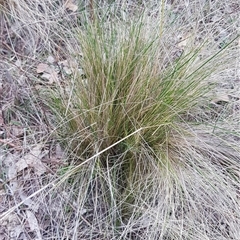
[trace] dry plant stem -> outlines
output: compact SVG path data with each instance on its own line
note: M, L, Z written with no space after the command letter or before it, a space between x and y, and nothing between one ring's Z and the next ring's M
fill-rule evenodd
M48 184L43 187L32 194L19 203L17 204L13 207L8 210L0 215L0 221L4 220L7 217L17 209L28 200L39 194L44 190L52 186L52 190L55 187L54 182L52 182Z
M113 144L102 150L86 160L69 171L70 172L65 174L67 175L62 176L60 181L59 184L60 184L65 181L72 175L76 173L83 165L94 159L95 159L102 154L110 149L124 141L130 137L136 134L142 130L144 128L141 128L137 130L125 137L121 139Z
M18 204L12 208L0 215L0 221L4 220L7 216L13 212L23 204L24 204L24 202L32 198L40 193L47 188L52 186L52 189L48 190L50 191L54 189L57 185L59 185L65 181L72 175L78 171L83 165L96 158L102 154L120 143L135 134L136 134L142 130L142 128L140 128L117 142L97 153L93 156L83 162L77 166L72 169L68 172L59 178L61 180L57 179L50 183L46 185L42 188L35 192L29 196L23 201L22 201Z
M159 37L161 38L163 33L164 25L164 21L165 17L164 19L165 9L165 0L161 0L161 4L160 7L161 5L160 14L161 12L160 19L159 33Z
M94 0L89 0L90 14L90 16L93 23L95 20L94 5Z

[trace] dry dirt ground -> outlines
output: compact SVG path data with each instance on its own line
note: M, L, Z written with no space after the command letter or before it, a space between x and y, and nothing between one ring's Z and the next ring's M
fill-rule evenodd
M40 96L39 91L43 91L47 87L52 87L62 81L71 71L71 63L65 55L64 44L61 36L47 36L50 38L41 37L37 31L44 31L37 27L32 31L22 26L25 20L28 25L29 18L21 21L14 20L8 15L0 11L0 240L9 239L14 240L39 239L61 239L62 231L67 231L70 239L71 226L71 222L63 223L63 212L59 212L63 202L68 198L68 190L63 189L61 193L45 194L52 187L49 185L41 194L37 194L38 190L50 183L56 176L58 169L64 169L65 164L64 157L64 152L52 133L52 126L48 119L51 118L51 112L45 105ZM236 126L230 126L233 130L239 128L240 94L240 84L239 59L232 59L232 66L229 70L219 74L219 85L210 101L218 109L217 111L225 114L225 122L229 116L236 119ZM220 48L223 43L221 39L238 31L239 23L231 24L231 19L235 19L240 13L240 6L238 1L218 1L223 5L215 4L211 14L206 14L205 25L209 22L215 22L216 32L220 33L215 40ZM75 14L77 7L73 2L62 10L66 21L75 21ZM179 5L175 3L172 11L176 14L181 10L181 3L185 1L180 1ZM234 141L239 141L238 137L234 136ZM178 47L185 44L184 40ZM40 5L38 11L43 11ZM235 51L239 51L240 41L239 46ZM32 198L27 197L33 194ZM65 229L61 228L65 225Z

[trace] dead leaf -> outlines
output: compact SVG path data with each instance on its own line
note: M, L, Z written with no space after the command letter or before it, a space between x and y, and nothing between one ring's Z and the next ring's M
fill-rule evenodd
M26 213L29 225L31 231L36 233L36 237L33 239L38 240L42 240L42 237L40 231L39 225L37 220L35 216L31 211L27 210L26 209Z
M47 61L51 64L53 64L55 61L54 57L50 55L49 57L48 55Z
M49 72L48 73L52 70L51 69L47 64L41 63L37 66L37 68L36 72L39 73Z
M64 154L64 152L61 147L60 144L57 144L56 147L56 154L55 152L56 156L57 159L62 159L62 158Z
M37 67L37 73L42 73L42 74L41 78L48 81L48 84L53 84L54 82L58 82L58 74L54 68L46 64L42 63L40 63ZM51 63L55 62L55 60L52 56L49 56L47 60L49 61L47 62L53 62Z
M71 69L67 67L63 67L64 72L68 75L72 74L72 70Z
M220 104L221 106L221 103L229 103L230 101L229 96L224 94L220 94L222 95L215 96L217 97L213 99L212 102L216 104Z
M57 63L61 66L62 66L63 69L65 73L69 75L72 74L72 70L71 70L69 62L67 60L63 60L65 61L61 61Z
M42 73L44 74L40 77L43 79L48 81L48 85L49 83L50 85L56 82L58 82L58 75L56 71L52 69L51 70L49 73Z
M10 127L10 131L11 135L18 138L23 136L24 134L24 128L19 126L13 125L11 126Z
M49 84L54 84L52 83L58 82L58 75L56 71L52 69L51 74L50 72Z
M63 66L69 66L68 60L62 60L64 61L60 61L59 60L58 65Z
M65 4L65 9L70 10L68 11L76 12L78 8L78 6L77 5L72 2L74 1L68 0Z
M190 33L186 33L188 34L179 37L179 43L178 41L177 46L181 49L185 49L188 44L190 44L191 39L191 35Z
M18 155L15 153L13 154L11 153L10 152L4 160L4 162L7 168L7 179L9 179L9 185L11 189L9 189L13 192L17 191L19 187L18 184L17 178L16 161L18 159Z
M41 159L48 153L48 151L42 152L42 147L44 147L40 144L38 144L28 153L19 160L16 164L16 171L19 172L28 167L31 167L35 169L35 173L39 176L46 172L46 166L42 163Z
M240 100L240 96L238 96L230 94L228 95L229 99L230 99L234 101L239 101Z
M51 76L51 74L47 73L42 73L44 74L40 77L45 80L49 80Z
M28 199L28 195L27 197L23 192L19 192L21 193L19 194L22 201L24 201L25 206L26 205L35 212L37 212L39 208L39 204L38 204L30 199L29 197Z

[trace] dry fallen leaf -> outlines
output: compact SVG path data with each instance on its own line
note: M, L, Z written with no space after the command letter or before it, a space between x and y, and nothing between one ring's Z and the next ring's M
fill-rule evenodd
M58 75L56 71L52 68L47 65L48 64L43 64L40 66L39 67L40 63L37 68L37 73L44 73L41 76L41 78L48 81L48 84L53 84L54 82L58 82Z
M179 43L178 41L177 45L180 49L184 49L188 46L186 45L189 45L191 41L191 37L192 37L190 33L188 33L184 35L179 37Z
M24 128L20 126L13 125L9 127L10 129L9 128L11 135L12 136L16 137L18 138L24 135Z
M67 60L63 60L65 61L61 61L57 63L61 66L62 66L63 69L65 73L69 75L72 74L72 70L71 70L69 62Z
M44 74L40 77L45 80L49 80L51 78L51 74L47 73L42 73Z
M41 63L37 66L37 68L36 72L38 73L42 73L46 72L50 73L48 72L52 70L51 69L47 64Z
M65 9L66 9L70 11L75 12L77 11L78 7L76 4L74 4L72 0L68 0L65 4Z
M56 82L58 82L58 77L57 73L53 70L52 69L51 73L45 73L40 77L43 79L48 80L48 84L52 84Z
M46 172L46 166L42 163L41 159L48 153L48 151L42 152L42 150L41 150L43 146L40 144L38 144L28 153L19 160L16 164L16 171L19 172L28 167L31 167L35 169L35 173L39 176Z
M229 96L225 94L222 94L218 95L211 101L216 104L221 103L229 103L230 101Z
M21 191L20 192L19 194L21 199L24 203L26 205L35 212L37 212L39 208L39 204L33 201Z
M55 152L56 156L57 159L62 159L62 158L64 154L64 152L60 145L61 144L57 144L56 147L56 154Z
M7 171L7 179L9 179L9 183L10 189L9 189L12 193L18 190L19 187L18 184L17 178L16 161L18 158L18 154L14 153L15 154L9 153L5 159L4 160L4 164L6 165Z
M29 225L31 231L36 233L36 237L33 239L38 240L42 240L42 237L40 231L39 225L37 220L35 216L31 211L27 210L26 209L26 213Z
M49 55L47 59L47 61L51 64L53 64L55 61L54 57L50 55Z
M49 84L53 84L54 82L58 82L58 75L56 71L52 69L50 73L50 78L47 80L49 80Z

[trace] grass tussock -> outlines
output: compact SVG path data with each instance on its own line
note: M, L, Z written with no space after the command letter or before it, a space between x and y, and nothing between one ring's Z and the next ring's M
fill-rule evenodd
M82 140L75 139L76 151L93 155L96 149L100 151L110 146L135 131L139 132L121 142L120 152L138 152L143 147L158 151L163 146L168 143L170 129L178 130L182 122L181 115L193 107L209 87L203 80L213 71L204 65L210 60L197 61L197 57L202 46L197 47L191 51L182 54L179 58L167 65L164 61L164 51L161 47L161 40L156 28L153 36L144 36L146 28L141 20L139 22L125 23L123 27L119 24L105 24L98 22L88 26L78 33L81 52L79 59L81 73L73 81L70 92L70 98L65 99L62 103L64 113L67 117L70 132L80 134ZM119 151L113 148L111 153L114 155Z
M232 61L236 56L237 35L234 31L236 23L235 6L227 6L225 2L179 1L137 1L88 1L45 1L0 1L0 20L3 25L4 39L1 51L7 69L16 65L16 60L21 60L20 67L15 68L16 79L27 80L27 87L21 81L19 95L24 101L18 106L18 101L14 101L14 113L5 124L17 119L34 132L22 137L25 145L20 157L29 152L32 146L40 144L41 152L50 150L48 155L39 155L38 160L47 164L49 171L40 176L33 175L35 170L29 167L17 175L18 182L21 176L28 185L23 185L28 197L20 201L15 191L11 207L0 214L0 222L15 212L29 230L28 222L23 217L25 209L20 208L24 204L31 209L27 199L39 204L38 211L34 211L39 228L38 236L50 239L147 239L152 240L197 239L240 239L239 170L240 157L239 140L239 115L230 104L214 107L209 97L216 90L227 70L236 68ZM43 73L36 73L39 62L46 63L56 76L52 82L43 78ZM223 17L217 19L222 6L232 8L227 24ZM48 62L50 56L54 61ZM237 100L234 106L239 107ZM16 159L17 155L9 155Z
M83 169L90 169L88 177L84 174L84 182L87 182L87 191L95 207L93 215L93 225L97 228L91 234L98 234L107 239L212 239L234 237L239 234L236 228L238 219L234 214L239 206L234 186L238 184L239 177L235 168L239 162L238 150L226 144L217 136L206 131L206 123L201 125L202 132L199 133L187 116L203 102L204 96L213 88L206 79L223 63L225 47L208 55L203 53L210 46L207 41L198 44L194 41L189 41L188 47L178 56L174 58L166 56L166 46L159 30L142 18L135 21L118 22L96 19L79 30L77 36L79 40L80 51L78 58L80 70L71 81L67 93L54 99L54 105L64 122L59 132L68 143L69 152L77 165L63 176L62 180L71 179L76 184L74 177L81 175ZM225 152L216 150L220 141ZM83 207L87 200L84 196L80 201ZM212 139L211 143L205 141L206 136ZM228 170L225 169L227 162Z

